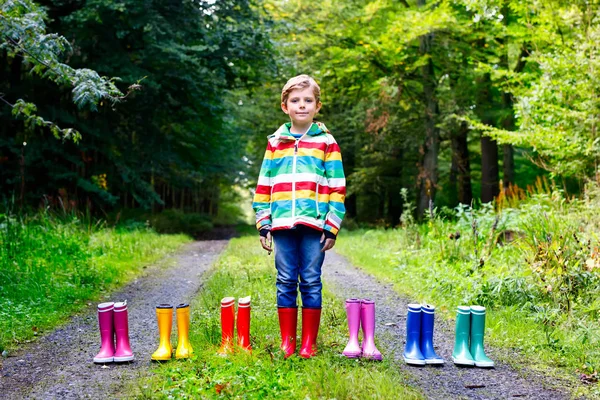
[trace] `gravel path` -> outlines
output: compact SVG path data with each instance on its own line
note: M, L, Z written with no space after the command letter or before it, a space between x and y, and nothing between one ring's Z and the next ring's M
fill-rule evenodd
M73 318L71 322L43 338L16 356L4 360L0 373L0 399L21 399L25 398L46 399L117 398L127 394L121 392L126 384L147 374L151 363L150 356L158 344L158 339L155 306L160 303L178 304L191 301L202 285L201 277L210 267L227 244L226 240L195 242L186 246L176 254L147 269L146 274L103 301L128 301L131 346L137 359L133 363L97 365L91 361L99 349L99 335L95 304L83 315ZM172 330L176 336L176 324Z
M394 357L412 380L408 383L421 389L428 399L501 399L518 398L547 400L569 399L570 395L554 386L565 383L554 381L538 373L525 369L516 371L504 363L496 362L495 369L461 368L454 366L451 359L454 343L454 326L449 322L436 318L434 341L436 352L446 360L445 366L410 367L406 365L402 358L405 336L407 305L412 302L400 297L389 284L383 284L371 276L353 266L343 257L332 251L327 254L323 272L323 276L326 286L341 298L369 298L376 301L376 337L379 349L385 357ZM487 355L493 359L497 351L486 346Z

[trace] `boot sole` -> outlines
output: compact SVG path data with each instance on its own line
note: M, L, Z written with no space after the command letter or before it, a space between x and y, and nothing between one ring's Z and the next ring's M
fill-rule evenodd
M430 360L426 359L425 362L428 365L440 365L445 363L446 362L442 359L432 359Z
M171 360L172 357L152 357L150 358L154 361L166 361Z
M426 363L425 360L420 360L410 359L404 358L405 363L411 365L423 366L427 364Z
M132 361L135 359L134 355L130 355L132 356L114 357L114 362L125 362Z
M109 363L114 361L114 357L108 357L106 358L94 358L93 361L95 363Z
M454 364L456 365L463 366L474 366L475 364L475 362L474 361L462 360L456 359L453 357L452 359Z
M479 362L475 361L475 363L474 363L476 367L485 368L493 368L494 366L494 362Z

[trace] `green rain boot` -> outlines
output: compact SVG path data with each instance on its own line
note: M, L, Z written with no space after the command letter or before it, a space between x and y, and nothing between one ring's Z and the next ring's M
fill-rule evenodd
M485 307L479 306L470 306L471 316L471 326L470 347L470 351L474 359L475 366L480 367L489 368L494 367L494 362L487 357L484 351L483 341L485 330Z
M452 356L454 364L461 366L473 366L475 363L469 349L469 337L471 330L471 309L467 306L458 306L456 324L455 344Z

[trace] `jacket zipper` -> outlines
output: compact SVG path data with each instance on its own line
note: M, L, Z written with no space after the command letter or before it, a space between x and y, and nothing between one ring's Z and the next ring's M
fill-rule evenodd
M301 138L297 138L295 142L294 149L293 163L292 174L292 222L295 218L295 214L296 186L296 166L297 162L298 144Z

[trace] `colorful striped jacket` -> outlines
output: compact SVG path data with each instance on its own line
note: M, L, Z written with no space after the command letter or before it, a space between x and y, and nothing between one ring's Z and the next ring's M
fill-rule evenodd
M290 132L291 123L285 123L273 134L268 137L268 143L261 169L253 202L253 207L256 214L256 225L259 230L267 228L271 230L290 229L297 225L305 225L316 229L328 231L336 236L345 213L344 201L346 192L345 181L340 149L334 138L322 123L313 123L308 132L297 140Z

